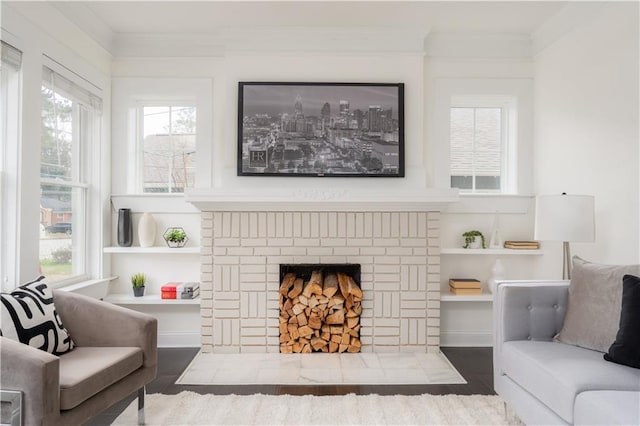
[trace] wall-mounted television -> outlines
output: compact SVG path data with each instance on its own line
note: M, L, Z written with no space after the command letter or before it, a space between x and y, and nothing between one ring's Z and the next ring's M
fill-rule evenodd
M300 176L323 177L404 177L404 83L354 83L240 82L238 96L238 176Z

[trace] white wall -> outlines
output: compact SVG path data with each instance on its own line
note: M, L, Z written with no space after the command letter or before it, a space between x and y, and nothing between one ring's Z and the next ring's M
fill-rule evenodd
M572 253L593 261L614 264L636 263L640 262L639 157L638 109L639 47L638 18L638 2L607 4L587 21L535 56L535 153L534 157L535 187L538 194L569 193L594 195L596 206L596 243L572 243ZM561 271L560 243L546 243L556 247L555 256L545 256L543 268L549 271Z

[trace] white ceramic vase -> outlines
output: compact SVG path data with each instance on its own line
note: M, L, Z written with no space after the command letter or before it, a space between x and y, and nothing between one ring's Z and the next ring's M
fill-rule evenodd
M473 236L473 241L469 243L469 248L474 249L478 249L482 248L482 241L481 237L477 236Z
M151 214L144 212L141 217L138 224L138 235L139 243L141 247L151 247L155 244L156 230L156 222Z

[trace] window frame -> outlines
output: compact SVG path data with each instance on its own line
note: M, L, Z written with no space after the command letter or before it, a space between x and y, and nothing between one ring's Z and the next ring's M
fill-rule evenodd
M454 78L434 77L432 87L432 95L427 100L427 118L431 125L427 127L427 154L425 163L429 171L427 178L428 186L441 189L451 189L450 162L450 108L453 96L483 97L492 96L515 98L515 114L511 117L517 125L509 129L513 135L517 136L515 145L509 155L509 160L514 167L510 186L504 193L486 194L460 194L461 197L482 198L503 198L511 196L531 196L534 191L533 169L534 153L534 143L533 136L534 128L533 97L534 81L531 77L509 78L481 78L460 77Z
M20 53L19 64L6 64L1 67L11 68L10 75L5 72L0 73L2 93L0 100L0 133L2 134L0 146L0 201L3 206L18 205L20 183L19 179L20 165L16 160L20 158L22 113L23 99L22 93L23 77L22 55L24 50L2 30L2 39L8 38L9 43L2 40L2 43ZM0 212L0 290L7 291L13 290L19 274L19 212L17 208L12 210L2 208Z
M140 195L175 196L184 194L184 192L171 192L171 186L167 192L144 192L145 181L144 183L144 107L163 107L174 108L178 106L183 107L192 107L196 109L195 157L197 163L198 151L198 130L199 126L198 119L199 116L197 104L194 100L188 100L172 99L170 100L139 100L136 102L135 121L135 179L135 183L136 193ZM184 187L184 191L188 189L193 189L193 187Z
M472 178L472 189L466 189L459 188L460 194L480 194L493 195L514 193L516 187L517 167L515 153L517 149L517 103L515 97L511 96L489 95L456 95L451 98L449 109L449 118L453 108L467 108L476 109L489 108L501 110L500 147L501 156L500 163L500 189L476 189L476 172L474 167ZM451 152L451 135L449 131L449 152ZM449 168L449 183L453 174ZM451 126L451 118L448 125ZM474 146L474 157L476 151ZM448 164L451 165L451 159Z
M161 102L189 103L195 105L198 117L196 141L196 164L195 187L212 187L216 175L221 172L214 167L214 156L222 157L221 147L215 144L222 131L219 118L214 117L214 78L188 78L132 77L114 76L111 81L112 95L112 135L111 157L115 159L121 158L127 160L120 163L112 160L111 169L111 200L126 200L125 208L135 205L154 203L154 208L160 211L174 211L178 208L175 199L184 199L184 193L141 193L138 184L137 122L137 104L153 104ZM215 100L217 106L222 107L222 97ZM191 206L179 208L190 211ZM222 82L218 80L216 84L220 86Z
M75 85L76 88L88 92L90 99L86 101L63 89L56 91L56 86L47 88L72 101L72 159L70 179L42 178L39 172L39 189L44 185L54 185L71 189L71 198L73 231L72 236L73 268L70 276L55 281L47 280L50 286L58 288L88 280L101 274L102 259L101 254L102 238L91 238L95 231L102 228L103 221L101 214L96 215L97 206L102 203L102 185L99 177L102 169L101 154L104 145L102 129L104 116L99 106L89 105L94 99L98 99L101 106L103 97L102 90L49 57L43 55L42 69L47 68ZM47 85L43 74L41 86ZM38 146L42 147L42 134ZM72 194L75 190L80 194Z

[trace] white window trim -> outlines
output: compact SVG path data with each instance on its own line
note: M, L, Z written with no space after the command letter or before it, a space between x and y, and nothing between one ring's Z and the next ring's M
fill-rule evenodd
M74 149L79 149L80 153L74 153L74 173L79 172L80 176L73 176L72 180L64 181L53 179L41 178L38 187L43 183L83 189L84 203L83 215L78 222L84 233L83 253L79 260L83 265L83 272L67 278L47 283L54 288L59 288L102 277L103 216L101 212L104 197L102 177L102 153L105 142L102 127L104 116L100 108L94 110L95 118L92 123L83 121L81 112L78 106L74 99L74 115L79 124L73 128L74 133L80 132L80 128L84 127L85 134L91 139L84 147L74 143ZM59 74L66 79L83 89L98 97L104 102L104 91L86 79L48 56L43 54L42 65ZM74 141L79 136L74 135Z
M39 206L40 173L39 160L31 161L40 146L40 135L42 67L48 59L52 58L99 88L103 103L103 120L109 123L111 90L111 73L112 57L89 37L69 39L67 43L60 43L55 35L67 34L73 26L57 19L56 11L51 5L43 9L43 13L53 12L53 20L43 21L46 25L42 26L26 18L22 12L5 2L2 6L2 38L23 52L20 119L19 129L20 135L19 145L11 148L16 154L10 158L12 162L11 179L16 185L15 209L10 211L13 221L11 229L15 231L15 249L11 254L15 260L16 272L10 284L14 287L37 278L39 231L37 225L40 221ZM100 135L100 146L93 146L92 168L89 172L98 190L91 193L97 197L90 202L91 230L91 242L87 255L91 260L91 274L102 274L103 269L102 243L108 235L103 224L108 215L108 193L110 180L108 164L110 153L110 128L101 124L92 129Z
M1 209L0 214L1 239L0 256L0 290L9 291L13 289L18 280L19 270L18 254L19 250L19 237L20 215L19 209L20 167L22 105L22 64L17 71L16 77L13 81L9 82L11 86L7 93L17 94L17 109L4 104L2 109L6 115L1 119L6 121L3 126L2 143L0 147L2 151L0 158L4 162L0 166L0 199L2 206L15 206L15 209ZM21 51L15 39L2 30L2 39ZM12 99L5 98L8 102Z
M467 96L457 95L452 97L451 101L450 108L497 108L501 110L501 170L500 189L494 190L479 190L475 189L475 178L474 181L474 188L470 190L459 189L461 194L485 194L489 195L508 194L515 194L517 186L517 164L515 160L517 156L518 143L517 138L517 103L515 97L511 96L499 96L491 95L483 96L475 95Z
M113 78L112 123L112 195L152 198L159 200L155 207L163 211L173 211L176 198L185 198L183 193L154 194L141 193L138 181L137 124L137 105L148 104L167 102L174 104L187 102L196 107L198 119L196 141L196 187L212 187L214 145L213 140L213 99L212 94L213 80L206 78L126 78ZM127 159L122 162L117 159Z
M515 99L517 114L517 128L511 128L509 132L514 132L517 140L517 148L510 153L511 164L515 164L515 188L509 188L509 191L501 194L493 193L484 194L493 197L503 195L529 195L533 193L533 80L529 78L436 78L434 82L434 95L429 100L431 104L430 121L431 125L427 131L428 136L427 149L431 154L427 159L428 167L432 172L430 178L430 185L436 188L450 188L450 108L452 104L452 99L457 96L500 97L511 97ZM475 196L482 196L482 194L468 194Z

